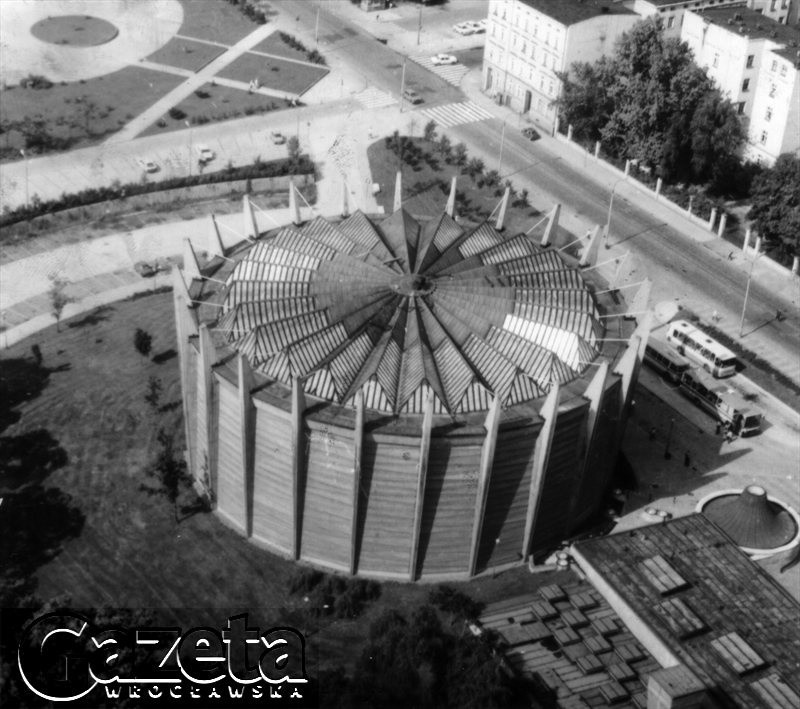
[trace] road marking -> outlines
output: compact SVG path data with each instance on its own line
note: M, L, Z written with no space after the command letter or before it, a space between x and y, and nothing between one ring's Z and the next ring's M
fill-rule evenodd
M494 115L479 106L471 101L441 105L421 110L420 113L433 120L439 125L443 127L447 127L494 118Z
M375 87L369 87L353 96L361 104L363 108L370 109L380 108L396 104L397 100L390 94Z

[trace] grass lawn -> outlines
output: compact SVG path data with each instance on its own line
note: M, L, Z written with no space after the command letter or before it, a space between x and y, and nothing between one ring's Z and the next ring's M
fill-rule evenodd
M245 53L219 72L219 76L246 82L253 80L257 77L263 87L285 92L289 94L302 94L328 73L328 69L314 66L300 64L283 60L250 53Z
M150 61L197 72L225 51L225 47L173 37L169 42L147 58Z
M97 46L109 42L117 36L118 30L112 23L100 18L81 15L64 15L55 17L49 17L37 22L30 28L31 34L42 41L60 45L65 45L81 47Z
M281 39L279 32L274 32L254 47L253 50L256 51L302 61L307 61L306 53L297 49L292 47Z
M180 0L184 13L184 19L178 33L183 36L215 41L227 45L232 45L256 29L259 25L245 16L242 12L228 2L203 0Z
M0 115L3 121L26 124L30 127L32 119L41 116L44 122L42 129L48 134L67 141L73 147L89 144L117 130L183 81L183 77L134 66L130 66L108 75L84 81L53 85L50 89L39 90L17 87L7 89L0 104ZM0 156L19 160L19 149L24 147L24 137L18 129L13 129L3 135ZM86 105L96 105L95 116L89 116L88 125ZM86 101L79 101L85 95Z
M471 177L461 168L447 162L438 151L436 143L415 137L411 142L429 157L418 160L415 165L403 164L403 203L405 208L413 214L424 216L433 216L443 210L448 199L452 176L457 175L456 214L466 223L478 223L492 213L502 197L503 185L488 186L482 183L482 176ZM388 213L393 209L398 158L386 145L385 140L381 139L369 146L367 152L373 181L381 184L381 192L375 197ZM511 235L526 231L546 216L534 208L518 203L516 207L511 204L515 199L512 194L506 216L504 233ZM566 244L575 238L560 226L555 243ZM542 236L546 221L530 233L536 236Z
M138 136L157 134L185 128L185 120L189 120L192 124L197 125L289 108L291 103L283 99L271 97L255 93L249 95L248 91L208 83L201 87L200 92L209 94L207 98L200 98L196 92L175 106L186 114L186 118L175 120L166 115L161 119L167 124L161 127L155 122Z
M272 621L303 622L302 599L287 594L287 580L298 566L258 548L224 526L213 514L195 513L176 523L171 506L165 497L147 495L141 488L160 427L173 434L177 450L182 448L183 431L171 292L108 305L46 330L6 350L0 368L0 432L4 455L0 463L0 489L13 506L24 486L38 535L21 542L14 536L14 551L24 551L35 593L45 601L67 593L73 607L111 606L168 609L173 619L187 625L200 618L201 609L261 609ZM385 583L381 595L359 620L326 621L310 640L311 651L318 650L323 664L351 666L359 655L370 621L388 607L407 613L424 601L431 586ZM480 600L489 601L524 592L548 581L549 574L530 575L524 568L454 586ZM153 336L152 356L145 358L132 346L135 328L142 328ZM163 385L159 411L144 401L149 377L157 377ZM30 352L34 343L41 347L42 365L37 366ZM184 493L182 503L192 502L189 493Z

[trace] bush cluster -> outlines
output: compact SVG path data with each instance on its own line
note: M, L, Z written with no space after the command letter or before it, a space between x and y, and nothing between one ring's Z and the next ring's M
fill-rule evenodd
M41 89L48 89L52 87L53 83L43 75L30 74L20 81L20 88L29 88L38 90Z
M279 32L279 36L282 41L290 47L304 54L309 61L316 64L326 65L327 63L324 57L316 50L308 50L302 42L295 38L295 37L284 32Z
M236 7L247 17L251 20L259 24L266 24L268 20L266 13L262 10L257 8L250 4L249 0L228 0L228 3Z
M0 227L58 211L109 200L178 188L232 181L234 180L284 176L294 174L312 174L314 170L313 162L305 154L294 160L285 159L258 163L246 166L226 168L215 172L172 178L156 182L135 182L88 189L73 194L63 194L58 199L45 201L32 198L30 206L21 206L13 210L6 209L0 218Z
M307 600L309 613L316 616L331 616L335 618L355 618L360 615L366 604L380 596L381 588L377 582L359 578L347 578L329 575L313 569L297 569L289 581L289 591L291 595L303 595Z

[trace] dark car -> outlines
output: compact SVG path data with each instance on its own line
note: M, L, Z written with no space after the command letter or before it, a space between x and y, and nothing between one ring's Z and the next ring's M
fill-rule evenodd
M530 127L525 127L521 132L522 135L532 141L538 140L541 136L534 128Z
M414 90L407 87L403 92L403 97L408 101L413 104L418 104L423 102L423 98Z

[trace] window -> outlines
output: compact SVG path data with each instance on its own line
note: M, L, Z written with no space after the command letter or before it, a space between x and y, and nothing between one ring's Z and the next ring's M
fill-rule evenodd
M771 84L770 88L769 95L770 98L774 98L777 88L775 84Z
M765 116L765 120L769 122L771 120L772 116L772 109L773 108L769 107L766 109Z
M667 20L667 27L668 29L673 27L674 25L674 16L670 16Z
M737 106L737 112L740 116L744 114L745 106L745 102L739 102Z
M764 145L767 141L768 136L767 132L763 131L762 132L760 138L760 143Z
M742 84L742 92L747 92L749 89L749 85L750 81L749 79L745 79Z
M753 67L754 55L748 55L746 63L746 68L751 68Z
M777 70L777 61L775 60L773 60L771 66L771 71L773 71L773 72Z
M718 65L719 58L719 54L717 53L715 53L713 58L712 65L713 67L717 67Z
M770 11L774 12L776 9L776 1L778 0L771 0L770 7Z
M781 77L785 77L787 72L787 66L786 64L782 64L780 70L780 75Z

